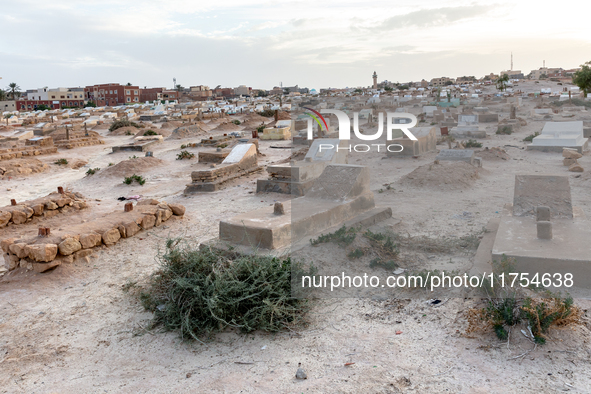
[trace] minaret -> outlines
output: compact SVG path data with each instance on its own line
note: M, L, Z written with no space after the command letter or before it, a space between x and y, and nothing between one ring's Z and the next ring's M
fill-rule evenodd
M372 74L373 82L373 89L377 89L377 74L374 70L373 76Z

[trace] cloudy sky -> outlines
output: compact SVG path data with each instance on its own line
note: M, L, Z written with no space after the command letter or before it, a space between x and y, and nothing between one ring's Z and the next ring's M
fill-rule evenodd
M22 88L82 86L108 82L131 83L142 86L172 86L173 76L182 86L201 85L234 87L241 84L269 89L282 83L286 86L298 85L313 88L370 85L373 71L377 71L379 80L405 81L444 76L482 75L510 68L510 52L514 53L514 68L527 72L542 66L572 68L591 59L591 25L586 12L573 12L570 2L566 12L555 12L556 8L538 1L501 2L463 1L308 1L224 0L220 1L160 0L123 1L119 0L0 0L0 78L0 88L16 81Z

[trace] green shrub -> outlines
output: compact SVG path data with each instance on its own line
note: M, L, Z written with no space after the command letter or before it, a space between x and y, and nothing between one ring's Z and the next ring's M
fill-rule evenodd
M62 158L58 159L58 160L54 162L54 164L59 165L67 165L68 163L67 159L63 158Z
M152 130L148 130L143 133L143 136L149 136L158 135L158 133Z
M129 177L125 177L123 183L129 185L133 182L135 181L140 185L144 185L146 181L144 177L135 174Z
M525 142L532 142L533 138L534 138L541 134L539 132L535 132L534 134L529 135L522 140Z
M266 109L268 110L265 110L257 113L260 115L266 117L273 117L275 115L275 111L270 109Z
M504 125L506 126L499 126L496 132L497 135L510 135L512 134L512 130L511 127Z
M110 133L111 132L117 129L124 127L128 127L130 126L134 127L139 128L139 125L126 119L122 119L118 120L115 120L111 125L109 128Z
M87 176L89 175L93 175L101 169L99 168L91 168L87 170L86 174Z
M467 141L465 141L461 144L463 144L465 148L469 148L474 147L479 148L483 146L482 143L475 141L477 140L470 139Z
M195 157L196 156L192 153L185 150L184 150L177 154L177 160L187 159L191 159Z
M341 246L345 246L349 245L354 241L356 237L357 229L352 227L348 229L344 226L333 233L330 233L321 235L316 239L311 239L310 241L311 245L315 246L322 243L334 242Z
M232 123L234 123L235 125L239 125L242 123L238 120L233 120Z
M292 273L296 281L304 272L303 266L289 258L280 258L253 254L241 255L231 252L207 248L180 246L180 240L168 240L163 255L159 256L160 269L153 274L147 286L138 293L143 306L154 314L153 322L150 328L161 327L167 331L178 331L182 339L194 339L199 341L205 336L230 328L234 328L246 333L256 330L276 332L302 322L309 307L308 301L292 297ZM305 275L309 275L313 273L311 268Z

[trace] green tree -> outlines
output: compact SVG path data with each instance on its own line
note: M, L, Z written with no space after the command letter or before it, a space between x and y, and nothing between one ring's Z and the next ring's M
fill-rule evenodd
M390 92L394 89L393 88L389 86L385 86L384 90L388 92Z
M132 86L132 85L129 81L126 86Z
M8 119L12 117L12 114L6 114L5 116L4 114L4 119L6 119L6 123L8 126Z
M509 77L508 74L504 74L498 78L496 82L496 87L502 92L505 90L509 81Z
M288 88L284 88L284 94L287 95L290 93L290 89Z
M9 90L11 98L14 100L16 98L16 94L20 96L20 86L16 83L13 82L9 84L7 89Z
M267 95L266 91L262 90L258 90L257 93L257 97L266 97Z
M50 110L52 109L48 106L43 104L41 104L37 106L36 110L44 111L45 110Z
M183 90L184 88L183 89L182 85L178 84L176 86L176 90L179 92Z
M573 83L579 87L584 93L585 98L591 90L591 61L581 65L581 70L574 73L573 78Z
M3 101L7 99L7 94L5 90L0 89L0 101Z
M96 103L93 101L89 101L84 105L85 109L87 107L96 107Z

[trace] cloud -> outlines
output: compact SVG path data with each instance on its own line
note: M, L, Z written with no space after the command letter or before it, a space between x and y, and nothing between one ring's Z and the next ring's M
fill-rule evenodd
M405 14L393 16L385 19L375 27L359 27L365 29L376 32L382 32L412 27L423 28L441 26L445 26L460 21L470 19L487 14L496 7L494 5L472 5L468 6L446 7L431 9L423 9Z

